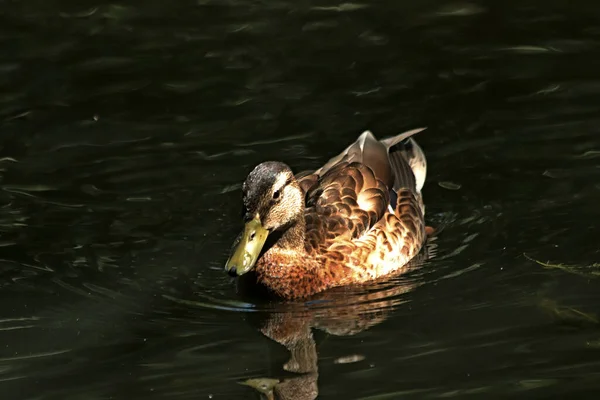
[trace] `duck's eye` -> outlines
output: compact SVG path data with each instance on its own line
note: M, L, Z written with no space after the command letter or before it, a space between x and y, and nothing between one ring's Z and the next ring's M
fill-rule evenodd
M273 193L273 199L277 200L278 198L279 200L280 194L280 190L275 190Z

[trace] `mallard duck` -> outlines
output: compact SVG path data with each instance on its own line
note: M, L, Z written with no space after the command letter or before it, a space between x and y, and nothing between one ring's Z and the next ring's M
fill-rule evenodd
M294 174L287 164L276 161L267 161L256 166L248 175L242 186L245 227L235 241L225 269L232 276L240 276L254 270L258 282L281 299L304 298L333 287L367 283L389 275L401 273L405 265L421 250L427 236L424 218L425 208L421 192L426 176L426 157L412 136L425 128L409 131L380 141L369 131L362 133L356 141L317 170Z

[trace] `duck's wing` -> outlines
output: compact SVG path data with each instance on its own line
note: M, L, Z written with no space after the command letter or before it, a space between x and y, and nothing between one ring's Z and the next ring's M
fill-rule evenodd
M325 165L311 174L304 175L300 180L302 186L306 188L307 224L307 237L317 244L345 236L349 239L358 238L373 227L390 209L390 202L395 207L397 198L394 187L409 187L414 191L415 179L408 161L403 156L404 149L401 145L403 141L420 130L414 130L380 142L367 130L353 143L342 152L328 161Z
M305 213L306 229L305 243L308 251L315 251L319 254L325 254L331 245L337 242L349 242L360 237L375 225L384 214L389 200L389 192L381 182L375 179L372 171L362 164L354 163L343 163L328 171L306 194L306 209ZM340 253L341 261L344 256Z
M347 147L344 151L332 158L319 169L315 171L316 175L323 176L331 169L345 163L361 163L372 169L376 176L386 184L392 185L393 181L386 145L376 139L370 131L366 131L359 136L357 140Z
M359 138L340 153L332 158L320 168L314 171L303 171L296 174L295 176L301 187L307 195L306 201L308 206L309 195L312 191L312 196L314 196L314 190L323 186L323 178L328 175L331 181L332 174L330 171L338 172L352 163L364 164L375 172L375 175L386 184L391 186L393 182L393 178L388 159L388 152L386 146L377 140L370 131L365 131Z
M397 190L401 180L411 179L409 175L414 175L417 192L421 190L425 179L426 171L426 162L425 155L412 136L427 128L418 128L378 141L370 131L366 131L354 142L339 154L332 158L320 168L306 176L310 182L325 174L331 169L341 164L356 162L361 163L372 169L376 177L385 184ZM412 174L407 171L402 160L406 161L412 170Z

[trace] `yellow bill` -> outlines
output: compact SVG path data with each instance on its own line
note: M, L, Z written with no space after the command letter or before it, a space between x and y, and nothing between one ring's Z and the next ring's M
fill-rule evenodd
M234 246L232 253L227 262L225 268L229 275L234 276L240 276L250 271L255 265L269 233L262 225L259 217L257 214L255 218L245 224L244 230L239 240Z

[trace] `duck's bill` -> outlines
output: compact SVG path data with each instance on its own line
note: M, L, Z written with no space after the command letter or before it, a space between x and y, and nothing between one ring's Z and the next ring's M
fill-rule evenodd
M246 223L243 231L237 243L234 244L231 255L228 260L225 267L226 272L233 276L240 276L252 270L256 263L267 238L269 231L262 226L259 217L254 219Z

